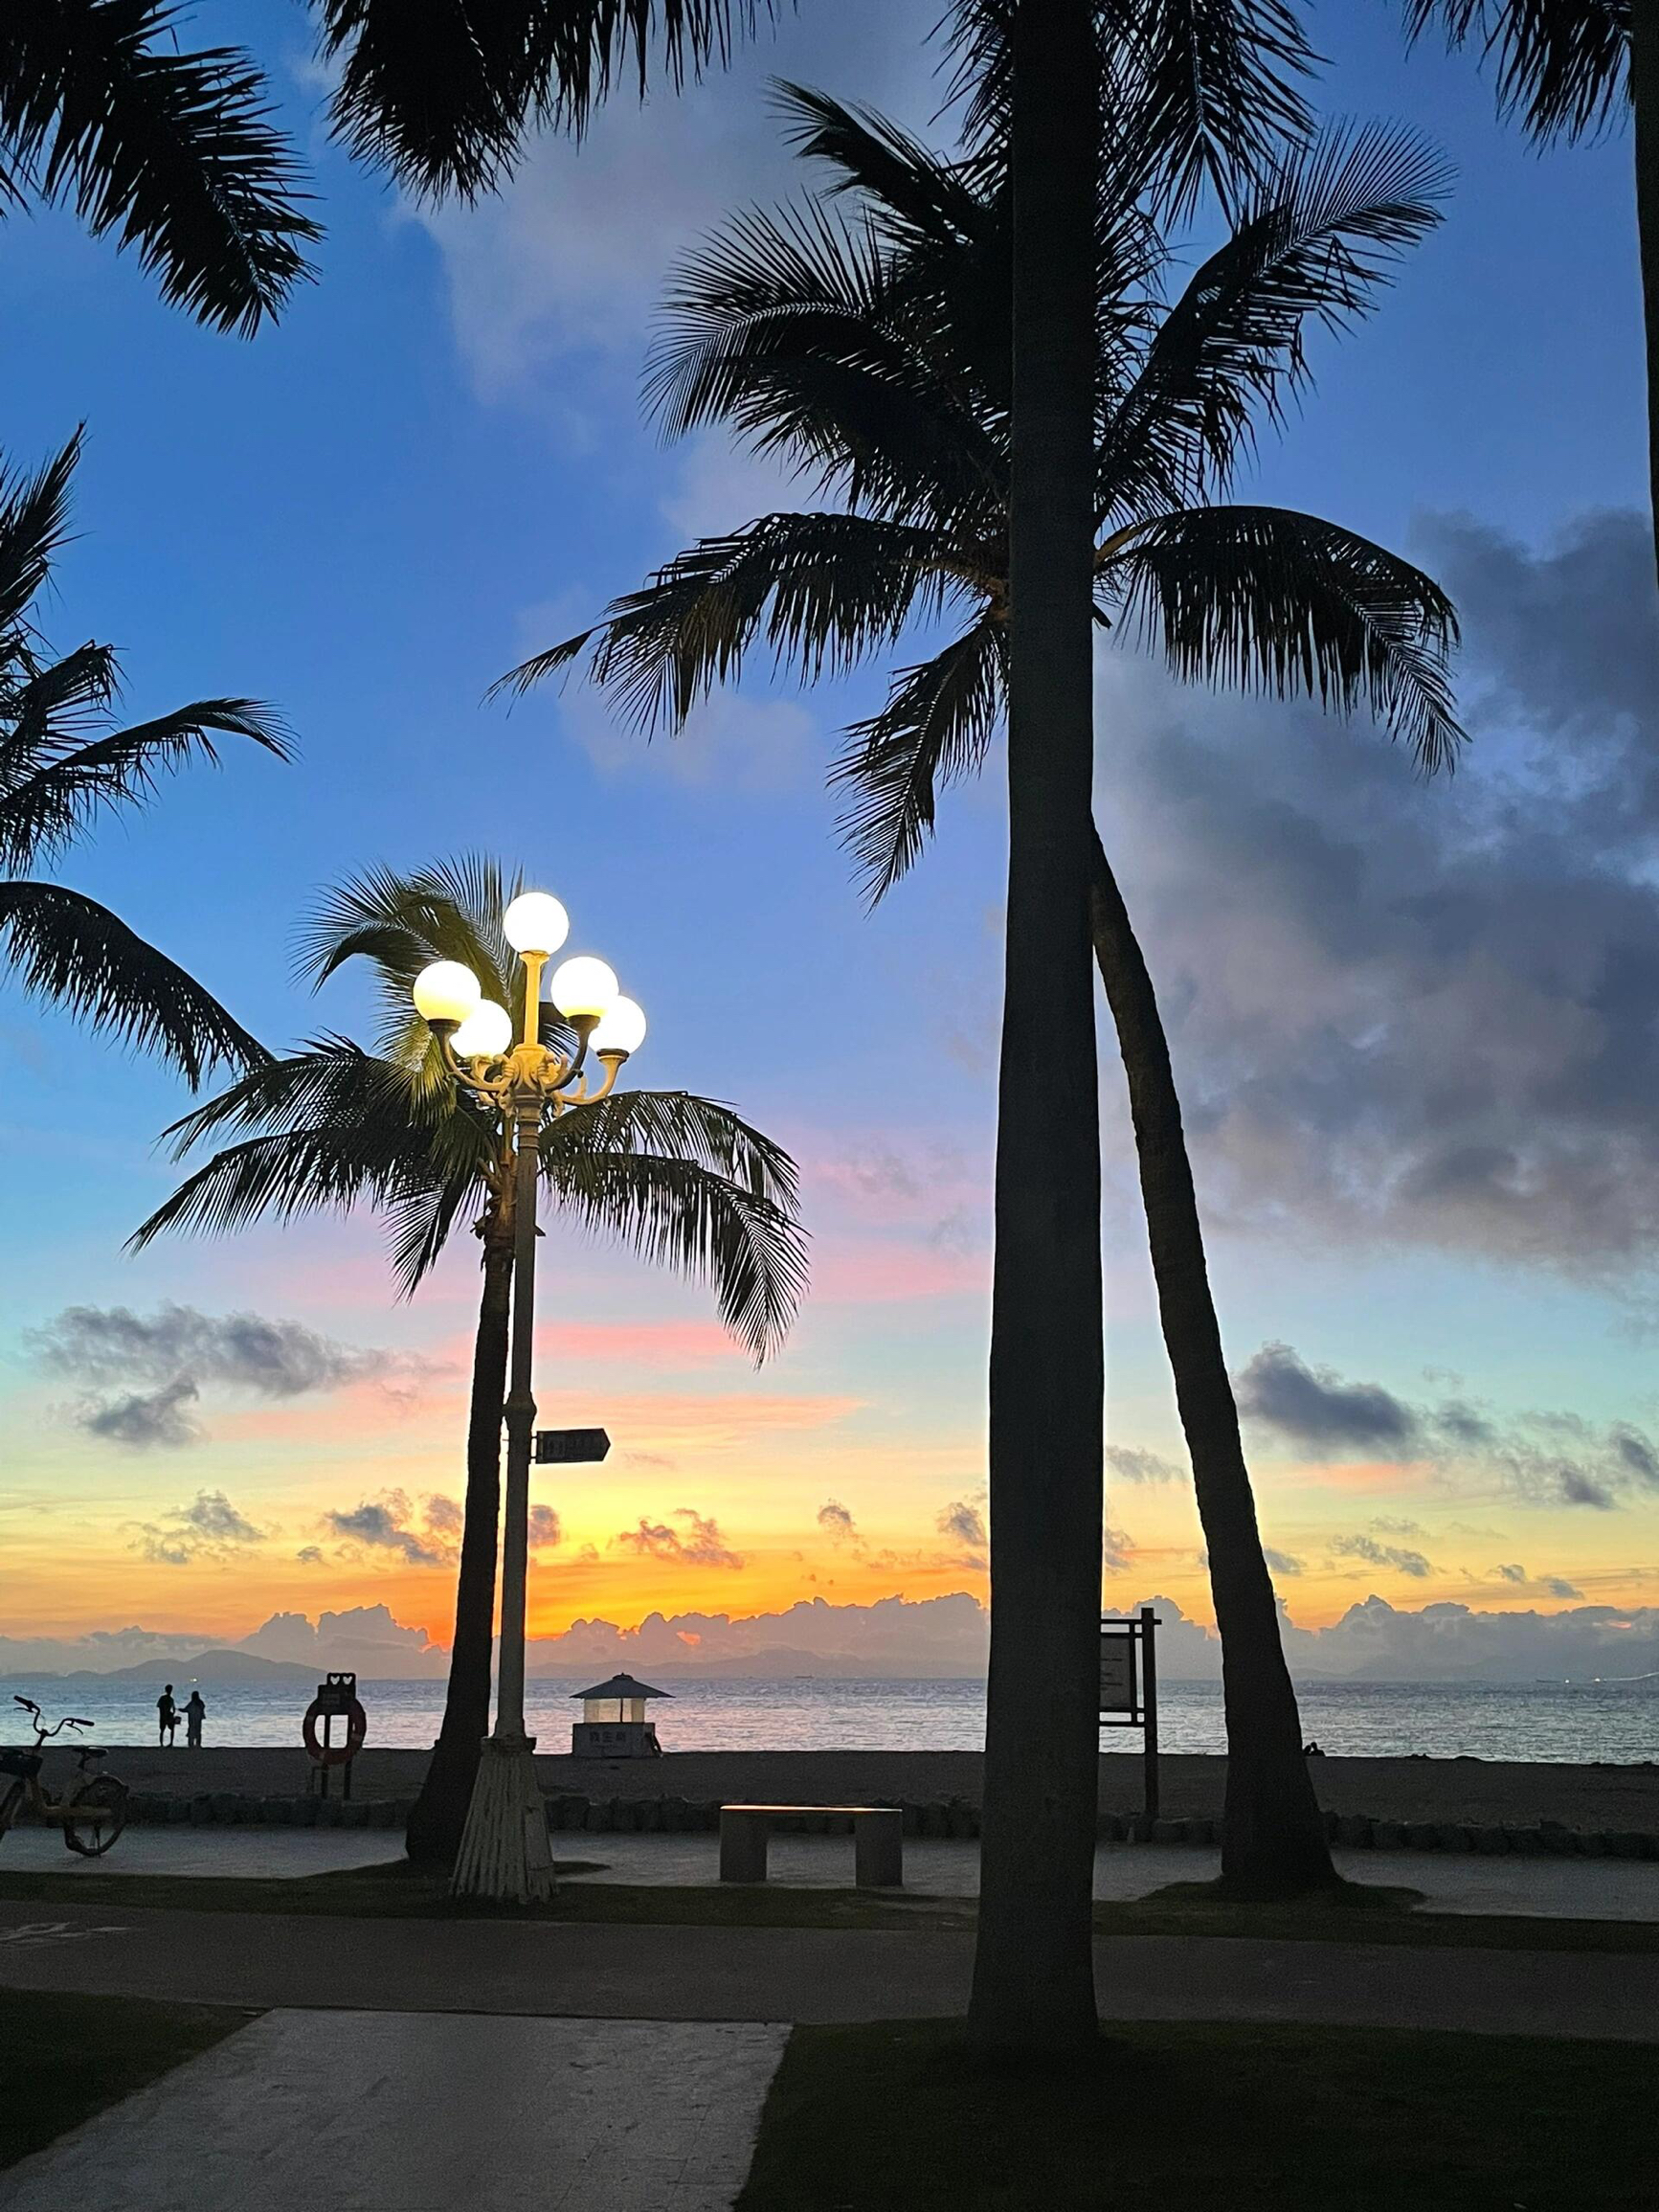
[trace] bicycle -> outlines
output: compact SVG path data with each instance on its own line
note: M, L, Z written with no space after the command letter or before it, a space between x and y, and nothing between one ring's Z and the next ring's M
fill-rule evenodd
M82 1779L66 1795L53 1796L40 1779L45 1747L65 1728L88 1728L96 1724L77 1716L64 1716L51 1729L45 1726L40 1707L30 1699L14 1694L13 1702L27 1710L36 1739L33 1750L0 1747L0 1781L11 1776L10 1786L0 1799L0 1838L15 1824L26 1806L45 1824L60 1826L67 1849L86 1858L104 1855L118 1839L126 1823L128 1787L112 1775L86 1771L106 1755L101 1749L65 1745L76 1752Z

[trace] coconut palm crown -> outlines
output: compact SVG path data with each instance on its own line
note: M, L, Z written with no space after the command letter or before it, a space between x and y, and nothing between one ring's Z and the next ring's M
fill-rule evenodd
M418 1288L459 1223L510 1205L512 1152L499 1120L452 1081L410 996L415 975L434 959L460 960L478 974L486 997L522 1011L523 973L498 919L518 888L493 863L472 856L402 876L379 869L347 881L326 895L305 928L301 970L320 984L356 959L370 964L379 1009L373 1049L329 1033L253 1071L166 1133L180 1161L220 1133L248 1133L194 1171L133 1236L139 1246L167 1230L230 1230L255 1221L367 1204L385 1214L392 1271L406 1294ZM560 1216L714 1288L725 1324L757 1361L778 1348L805 1286L796 1173L787 1154L724 1106L681 1091L619 1091L596 1104L570 1108L546 1123L541 1146L545 1190ZM544 1004L543 1028L551 1036L558 1018Z
M69 497L80 448L79 434L34 475L0 467L0 973L8 967L26 992L62 1006L93 1027L164 1056L194 1086L213 1065L248 1066L265 1058L262 1048L206 989L97 900L36 872L56 862L108 812L139 807L155 798L162 775L196 759L217 761L219 736L244 737L281 759L290 749L280 720L269 708L248 698L207 698L125 728L119 721L120 667L113 646L89 642L59 657L51 651L32 617L67 532Z
M779 212L747 212L680 269L646 374L647 401L670 437L720 421L752 450L789 463L826 508L774 513L685 549L591 628L524 662L498 687L518 692L586 656L593 678L643 731L673 730L758 646L807 683L895 649L917 623L948 624L948 643L896 671L880 712L853 726L834 774L849 798L844 826L869 893L880 898L912 864L933 824L938 786L979 767L1001 718L1008 676L1007 530L1010 383L1008 173L995 141L964 161L942 161L890 124L797 86L779 95L801 153L829 167L830 189ZM1246 201L1231 236L1166 305L1159 288L1170 256L1145 209L1139 162L1105 163L1100 185L1095 601L1101 630L1158 650L1180 677L1368 709L1431 771L1451 765L1460 743L1446 659L1457 630L1449 600L1420 569L1337 524L1279 507L1218 503L1306 380L1308 326L1338 328L1368 311L1396 257L1436 223L1446 173L1439 157L1409 131L1342 127L1289 151Z

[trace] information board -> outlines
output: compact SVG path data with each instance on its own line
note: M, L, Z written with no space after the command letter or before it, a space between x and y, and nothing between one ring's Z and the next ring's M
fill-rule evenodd
M1133 1636L1126 1632L1102 1632L1100 1647L1099 1708L1101 1712L1132 1712L1136 1709L1135 1678L1135 1648Z

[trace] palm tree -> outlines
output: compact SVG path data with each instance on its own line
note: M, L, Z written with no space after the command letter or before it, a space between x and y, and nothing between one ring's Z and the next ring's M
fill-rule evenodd
M99 902L66 886L27 872L57 859L106 809L138 806L153 797L161 775L197 757L217 761L216 736L244 736L281 759L288 743L273 711L249 698L209 698L127 728L119 724L120 671L113 647L90 642L60 658L53 656L32 620L31 609L50 581L54 559L66 535L71 483L79 454L79 434L32 477L0 466L0 957L27 993L56 1003L96 1028L162 1054L194 1086L215 1062L244 1068L263 1058L262 1049L208 991Z
M503 682L519 690L579 658L644 728L673 727L761 641L807 680L897 644L915 618L953 617L944 649L894 674L883 711L856 726L834 774L850 797L844 825L872 896L881 898L915 861L933 826L938 784L980 766L1009 697L1009 344L1004 285L1013 232L1005 166L942 163L898 130L818 94L787 87L782 99L803 154L829 166L831 191L779 215L747 213L679 273L646 389L670 436L719 420L805 474L841 511L773 514L682 553L592 629L528 661ZM1316 694L1344 711L1365 704L1432 769L1448 762L1459 741L1445 677L1452 610L1432 581L1384 550L1314 516L1218 503L1263 413L1274 420L1304 373L1302 332L1310 318L1338 325L1362 312L1392 258L1436 221L1437 161L1406 134L1340 131L1289 153L1242 211L1236 231L1166 308L1156 301L1163 244L1140 209L1137 173L1106 166L1099 201L1100 282L1088 320L1098 338L1099 426L1090 466L1094 621L1119 638L1155 643L1182 677ZM1087 914L1128 1078L1161 1314L1196 1480L1225 1657L1229 1751L1224 1875L1239 1889L1302 1889L1333 1878L1280 1638L1213 1301L1169 1053L1152 981L1083 796ZM1033 1037L1027 1067L1042 1065L1048 1048Z
M1089 649L1092 544L1079 509L1051 535L1043 521L1048 482L1087 461L1092 333L1069 308L1087 298L1082 274L1103 107L1118 143L1133 133L1151 188L1170 206L1187 202L1200 185L1244 177L1303 110L1293 82L1311 61L1290 0L953 0L950 14L984 110L1001 109L1020 154L1017 257L1021 307L1013 340L1011 535L1020 549L1018 626L1062 650L1056 664L1035 645L1009 665L1010 713L1022 731L1012 760L1013 872L1025 881L1051 830L1041 787L1063 756L1075 781L1087 746L1082 670ZM1005 1054L998 1106L1011 1132L998 1150L998 1237L993 1358L999 1406L992 1448L994 1640L985 1856L975 2007L977 2033L1030 2048L1069 2046L1094 2032L1087 1896L1096 1772L1092 1727L1093 1597L1067 1581L1064 1614L1030 1554L1045 1531L1020 1519L1021 1482L1035 1452L1041 1476L1024 1487L1052 1501L1059 1527L1099 1526L1100 1378L1097 1347L1071 1363L1052 1353L1077 1337L1098 1346L1098 1285L1090 1293L1087 1190L1099 1163L1071 1187L1072 1144L1044 1145L1038 1103L1015 1100L1024 1075ZM725 55L731 36L772 11L772 0L316 0L338 78L335 129L413 190L434 195L489 191L511 170L529 129L543 124L576 131L629 66L643 88L653 38L661 36L671 81ZM1034 908L1012 901L1007 961L1034 1014L1049 1012L1044 1050L1075 1081L1092 1027L1091 996L1077 959L1049 963ZM1065 1694L1017 1714L1001 1691L1010 1653L1029 1645L1065 1666ZM1023 1235L1018 1185L1052 1237ZM1057 832L1083 896L1077 826ZM1070 725L1060 723L1050 679L1069 688ZM1104 68L1105 98L1089 97Z
M163 297L213 327L248 335L279 312L308 269L301 249L321 235L301 210L300 166L292 147L272 124L265 82L247 54L232 49L179 51L175 0L8 0L0 32L0 214L31 200L70 205L95 237L112 233L159 277Z
M1539 146L1595 137L1628 109L1633 117L1635 185L1645 320L1648 398L1650 485L1659 556L1659 15L1648 0L1404 0L1409 33L1414 40L1438 22L1453 49L1475 43L1496 67L1498 100L1503 113L1518 116L1527 134Z
M414 1013L410 986L431 959L462 960L502 1005L522 1007L523 978L498 919L516 890L493 864L474 858L400 876L379 870L343 884L323 899L306 932L303 969L318 984L354 960L372 971L380 1017L372 1051L330 1034L253 1071L168 1131L178 1160L223 1132L238 1138L196 1169L132 1236L136 1247L169 1230L229 1231L252 1222L369 1205L386 1216L393 1274L407 1296L424 1280L461 1221L481 1239L482 1282L472 1374L465 1496L451 1663L440 1736L409 1828L411 1857L448 1864L458 1850L489 1712L502 1417L505 1393L513 1237L512 1138L444 1072L429 1031ZM806 1285L795 1166L783 1151L724 1106L682 1092L633 1092L561 1113L543 1133L541 1162L546 1190L562 1218L713 1288L725 1325L758 1362L781 1343Z

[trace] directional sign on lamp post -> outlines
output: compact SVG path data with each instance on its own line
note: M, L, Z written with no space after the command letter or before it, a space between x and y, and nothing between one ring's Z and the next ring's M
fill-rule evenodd
M607 1432L600 1428L536 1431L534 1438L534 1457L537 1464L566 1464L602 1461L608 1455L611 1441Z

